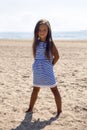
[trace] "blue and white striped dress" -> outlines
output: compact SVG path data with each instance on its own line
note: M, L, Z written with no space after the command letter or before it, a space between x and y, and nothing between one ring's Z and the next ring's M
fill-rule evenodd
M39 44L36 49L36 55L35 60L33 66L33 86L36 87L55 87L56 86L56 82L53 70L53 67L52 62L53 58L52 55L50 60L49 61L45 55L46 44L48 43L43 42L39 42Z

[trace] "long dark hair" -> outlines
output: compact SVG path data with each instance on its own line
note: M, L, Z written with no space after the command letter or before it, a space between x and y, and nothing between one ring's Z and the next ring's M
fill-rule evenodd
M54 45L53 39L52 41L51 27L49 21L42 19L38 21L35 27L34 31L34 35L33 48L33 54L35 58L36 54L36 48L39 43L38 33L39 29L39 26L44 24L45 25L48 27L48 33L46 39L46 41L45 41L47 44L45 54L49 60L50 58L50 50L52 54L53 43Z

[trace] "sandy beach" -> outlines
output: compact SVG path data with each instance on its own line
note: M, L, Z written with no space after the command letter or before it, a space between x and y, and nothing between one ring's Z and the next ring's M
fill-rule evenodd
M54 73L55 73L58 84L58 88L60 92L62 99L62 114L57 118L55 117L56 113L56 108L54 98L49 88L44 89L42 88L38 96L38 99L35 105L33 115L32 113L28 114L25 113L28 107L29 102L32 90L32 65L33 61L32 50L32 41L24 40L26 41L20 40L0 40L0 130L87 130L87 41L55 41L55 43L59 51L60 57L59 61L57 63L54 67Z

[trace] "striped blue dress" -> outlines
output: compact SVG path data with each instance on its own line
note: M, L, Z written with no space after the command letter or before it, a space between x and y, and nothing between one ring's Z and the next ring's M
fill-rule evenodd
M49 61L45 55L46 44L48 43L43 42L39 42L39 44L36 49L36 55L35 60L33 64L33 86L36 87L55 87L57 83L56 82L53 70L53 67L52 62L53 58L51 54L51 58Z

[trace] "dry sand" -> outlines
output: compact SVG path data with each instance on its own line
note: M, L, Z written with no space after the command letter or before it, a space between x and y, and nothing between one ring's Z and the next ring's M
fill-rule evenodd
M56 45L58 48L60 56L60 59L54 67L54 71L58 82L58 86L62 99L62 105L63 111L59 118L55 117L56 108L54 98L49 88L43 89L41 89L39 94L38 99L35 105L33 114L25 114L25 112L28 107L30 97L32 90L32 67L33 59L31 49L32 41L28 41L6 40L0 40L0 130L87 130L87 41L55 41Z

